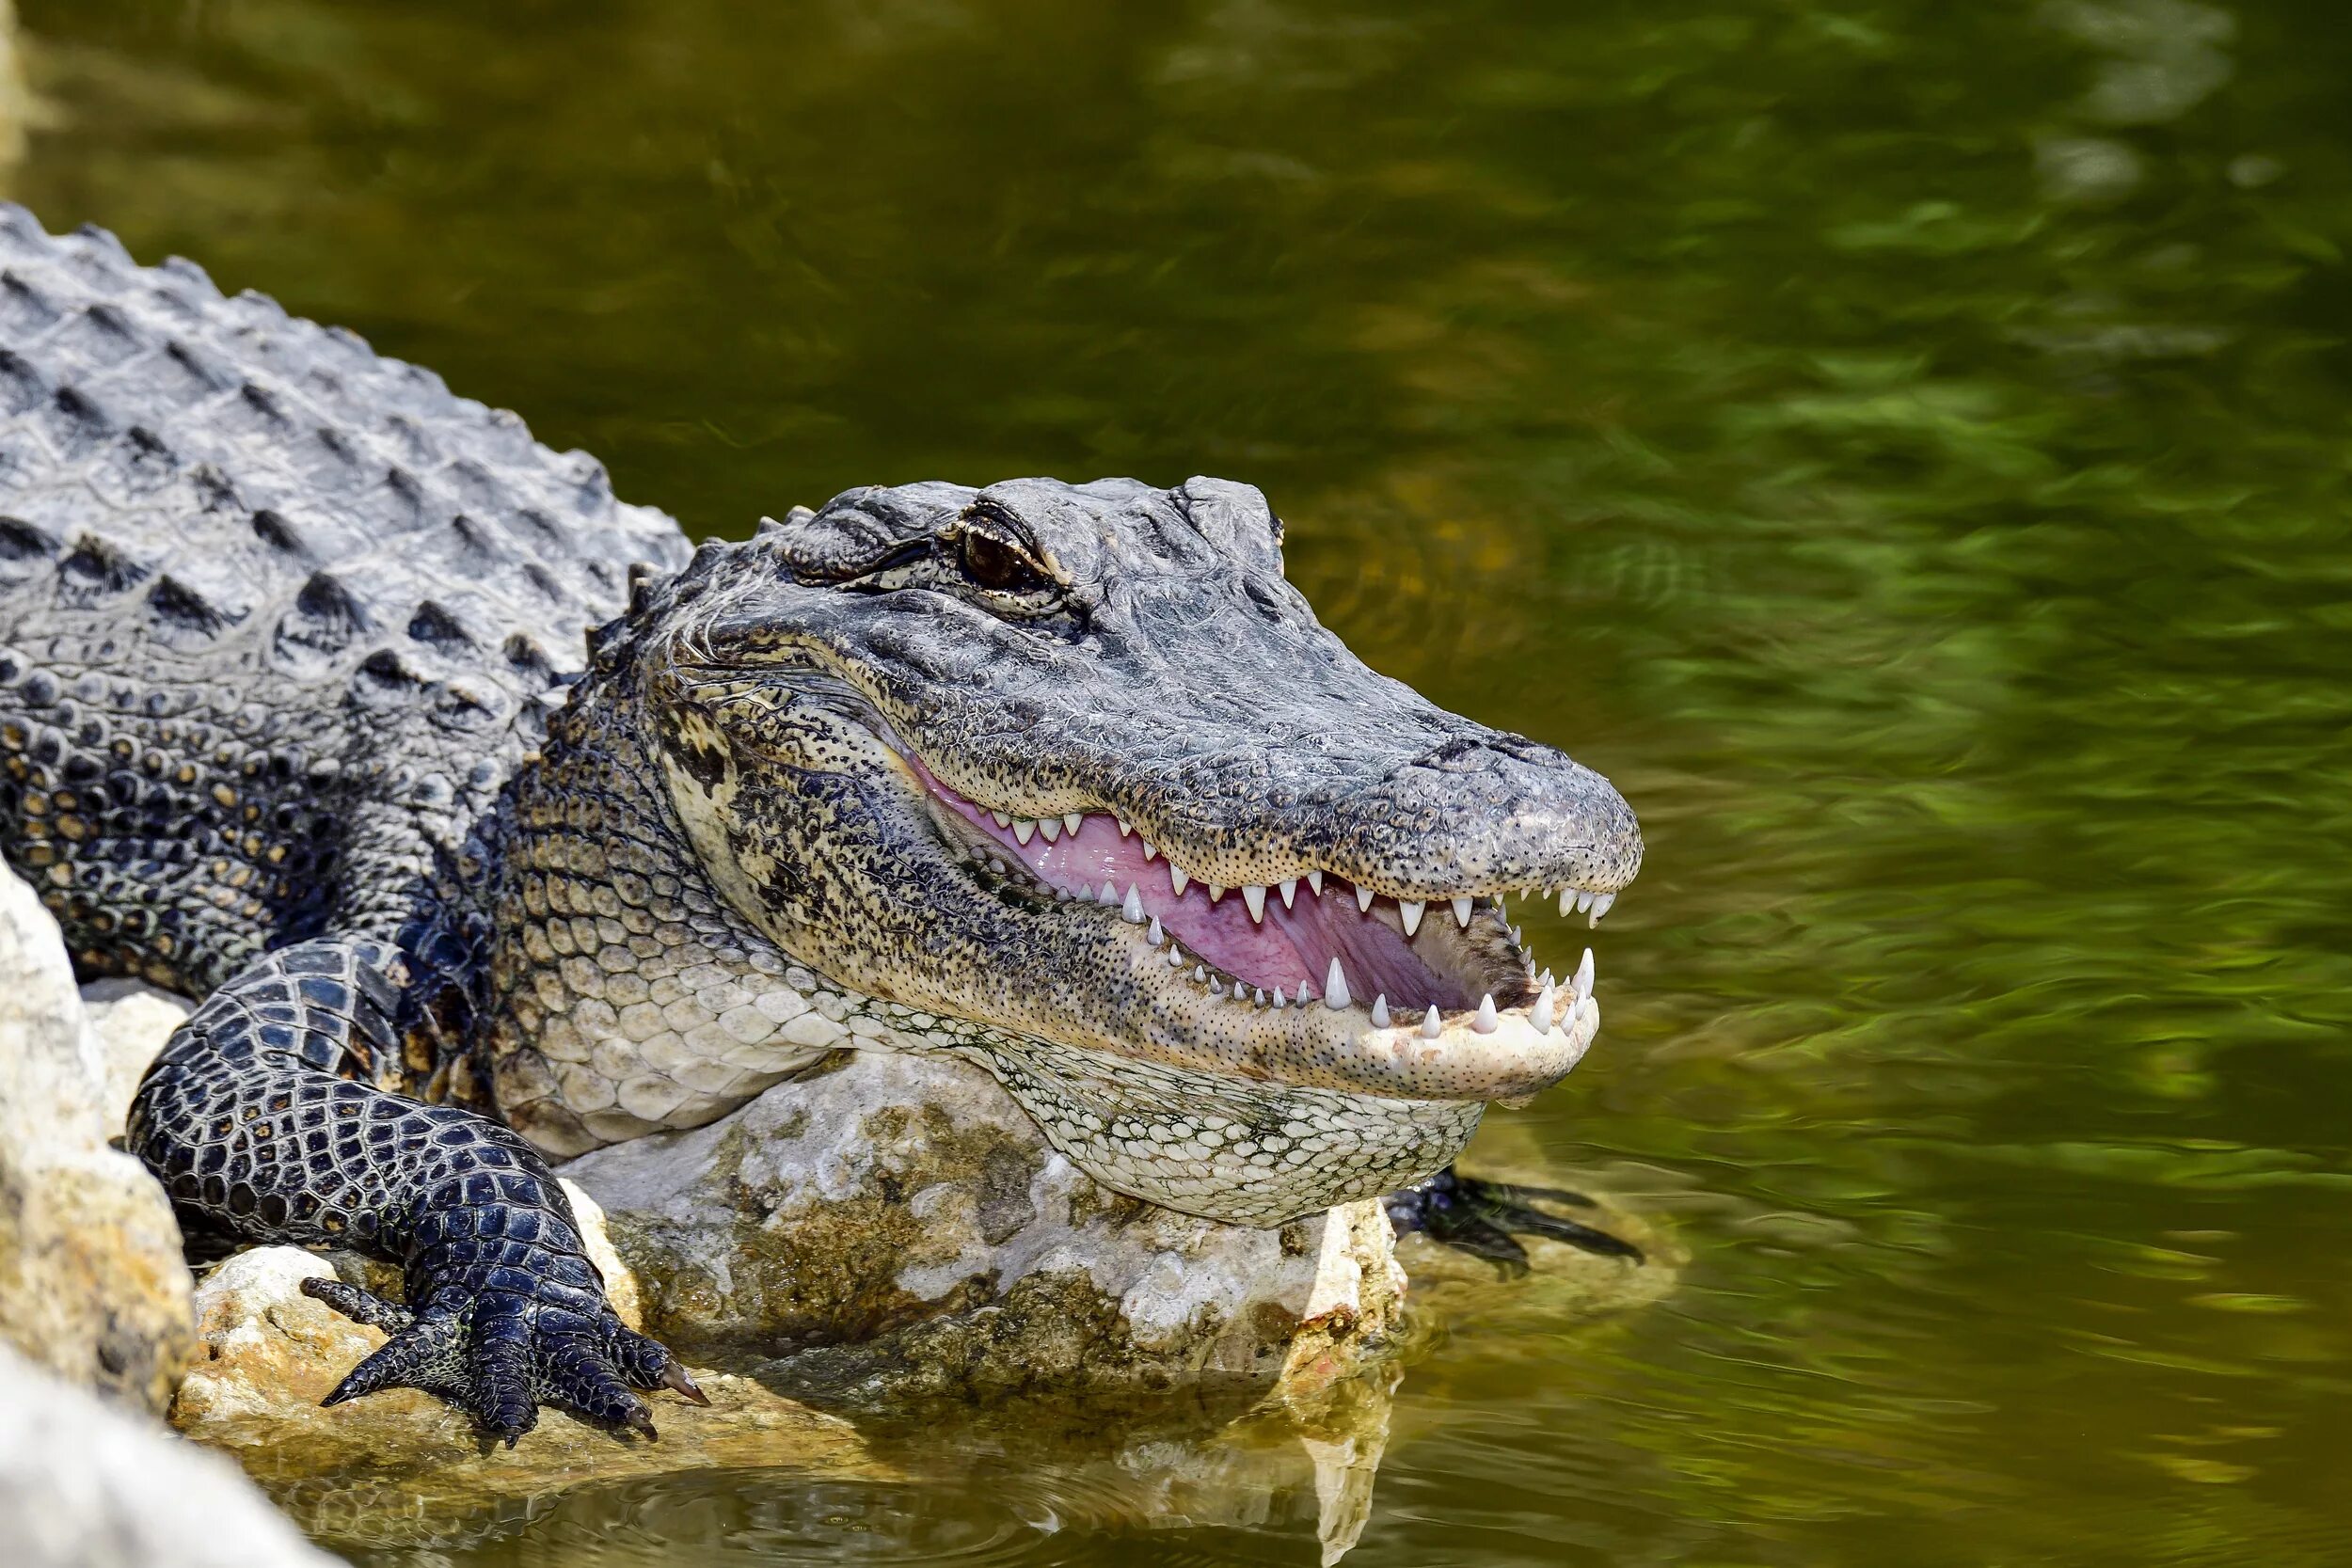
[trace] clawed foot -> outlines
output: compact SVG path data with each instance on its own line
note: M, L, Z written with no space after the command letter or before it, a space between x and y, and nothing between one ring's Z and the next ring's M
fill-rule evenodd
M1383 1201L1393 1227L1400 1233L1418 1230L1441 1243L1492 1262L1506 1276L1523 1275L1530 1268L1527 1252L1515 1236L1534 1235L1556 1240L1601 1256L1642 1261L1645 1256L1632 1243L1533 1206L1539 1201L1590 1208L1593 1200L1572 1191L1488 1181L1462 1176L1450 1166L1433 1177L1389 1195Z
M636 1391L668 1387L698 1405L709 1403L675 1357L662 1345L626 1327L609 1308L593 1318L561 1305L502 1291L483 1291L461 1309L432 1306L421 1314L368 1291L333 1280L308 1278L303 1291L354 1321L384 1329L391 1339L365 1359L321 1402L330 1406L387 1388L407 1386L429 1392L472 1416L484 1432L510 1447L535 1425L539 1403L552 1403L593 1424L658 1436L648 1407Z

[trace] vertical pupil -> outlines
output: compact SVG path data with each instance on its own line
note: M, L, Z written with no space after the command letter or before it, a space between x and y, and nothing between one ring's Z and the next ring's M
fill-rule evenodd
M1019 563L1010 551L1000 542L982 534L968 535L967 560L974 576L986 585L993 587L1007 586L1019 576Z

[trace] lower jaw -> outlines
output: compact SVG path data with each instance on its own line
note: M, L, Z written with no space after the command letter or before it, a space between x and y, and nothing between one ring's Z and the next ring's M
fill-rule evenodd
M1401 1099L1323 1087L1252 1082L1164 1063L1139 1061L1032 1037L1009 1037L954 1048L989 1070L1035 1121L1048 1142L1104 1187L1175 1211L1230 1224L1269 1227L1353 1200L1379 1196L1423 1178L1451 1163L1475 1132L1486 1106L1480 1101Z

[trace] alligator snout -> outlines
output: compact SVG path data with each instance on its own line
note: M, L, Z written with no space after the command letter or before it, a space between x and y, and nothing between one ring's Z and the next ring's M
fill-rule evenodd
M1452 735L1358 788L1336 787L1304 803L1302 847L1311 846L1330 868L1391 896L1426 898L1565 887L1611 903L1639 871L1643 848L1634 812L1606 778L1557 750L1515 734Z

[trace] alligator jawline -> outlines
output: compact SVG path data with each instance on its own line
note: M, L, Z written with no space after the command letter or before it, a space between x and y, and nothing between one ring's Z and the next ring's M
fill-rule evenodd
M929 799L932 821L963 859L1054 900L1101 906L1106 924L1147 927L1144 941L1158 951L1164 937L1209 998L1267 1010L1311 1004L1359 1013L1375 1030L1401 1032L1430 1020L1488 1035L1502 1018L1530 1022L1537 1003L1563 1020L1591 990L1589 960L1564 994L1548 973L1540 977L1496 900L1466 896L1467 921L1457 918L1452 899L1421 907L1408 935L1405 905L1319 871L1250 894L1206 885L1186 876L1129 823L1102 810L1029 822L999 817L943 784L918 759L901 756Z

